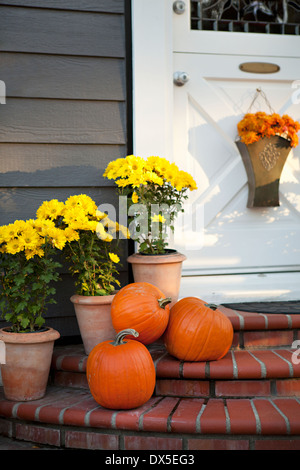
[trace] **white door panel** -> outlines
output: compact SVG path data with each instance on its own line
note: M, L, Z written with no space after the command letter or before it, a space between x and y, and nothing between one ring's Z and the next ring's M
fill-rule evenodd
M190 193L185 213L177 220L173 246L188 256L184 264L180 296L195 295L213 301L297 299L300 295L300 146L290 152L280 180L280 207L247 209L248 187L246 173L236 145L238 121L249 108L256 89L261 86L275 111L281 114L286 113L300 121L300 36L190 30L190 0L185 0L186 11L181 16L173 12L173 0L132 0L133 17L134 151L138 155L159 155L177 163L179 167L191 173L197 182L198 190ZM245 62L265 62L279 65L279 72L271 74L245 73L238 67ZM179 71L189 74L189 81L181 88L173 84L173 74ZM263 101L258 101L251 111L268 110Z
M247 179L243 163L235 143L237 136L237 123L249 108L257 87L262 87L275 111L288 113L295 118L299 117L299 105L292 103L292 82L296 79L299 59L283 60L279 58L277 62L281 68L275 79L266 76L255 79L239 70L238 65L244 61L244 56L221 56L202 54L174 53L174 71L184 71L190 76L187 85L179 87L174 86L174 141L173 152L175 163L192 173L198 184L198 190L191 194L189 202L195 209L194 219L201 218L202 226L194 236L202 238L199 245L188 247L184 234L180 229L181 223L177 224L174 246L183 251L188 256L183 268L184 275L192 272L196 274L227 272L255 272L269 269L282 271L300 268L300 223L299 200L300 196L299 173L299 148L293 149L289 156L281 178L280 193L281 206L272 208L247 209ZM264 101L260 101L252 111L262 109L269 111Z

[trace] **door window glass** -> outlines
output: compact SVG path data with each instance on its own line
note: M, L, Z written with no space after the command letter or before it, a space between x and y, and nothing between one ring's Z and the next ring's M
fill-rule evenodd
M270 0L264 1L242 0L191 0L191 28L194 30L205 30L235 32L294 35L299 35L300 21L300 2L296 0Z

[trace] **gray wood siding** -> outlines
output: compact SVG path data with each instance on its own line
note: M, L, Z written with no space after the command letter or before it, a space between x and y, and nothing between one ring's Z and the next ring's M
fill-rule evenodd
M36 210L43 201L55 198L65 200L69 195L85 193L93 197L97 204L114 203L118 217L118 201L113 183L101 177L108 162L128 154L125 10L125 0L0 0L0 79L6 83L6 104L0 105L0 225L10 223L17 219L26 219L35 217ZM64 268L62 274L63 281L57 285L57 304L48 308L47 323L60 331L64 337L80 334L73 308L69 300L74 290L73 281ZM128 283L127 264L127 243L123 242L121 259L123 267L119 278L123 284Z
M72 10L56 10L36 8L26 8L1 6L1 49L6 52L11 51L71 55L75 56L118 57L124 57L125 53L124 32L124 16L117 14L106 14L76 11Z
M37 98L85 100L102 100L125 101L126 95L124 78L125 74L125 63L123 58L68 56L25 53L10 53L1 52L1 79L6 83L8 95L15 98Z
M125 103L109 101L60 100L50 99L17 99L7 97L6 103L0 113L1 124L0 131L0 142L33 143L45 143L110 144L126 144L125 116Z
M86 11L114 13L124 13L124 0L7 0L1 2L1 5L6 5L11 6L11 5L43 8L47 8L82 11Z

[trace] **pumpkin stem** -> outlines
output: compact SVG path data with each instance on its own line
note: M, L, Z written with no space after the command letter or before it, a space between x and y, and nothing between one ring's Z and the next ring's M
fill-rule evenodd
M116 334L116 336L114 342L110 343L114 346L118 346L125 343L124 342L123 339L128 335L133 335L134 337L138 337L139 335L139 334L136 330L132 329L124 329Z
M168 305L172 301L171 297L166 297L168 298L162 298L158 299L159 306L164 309L165 309L166 305Z
M205 306L213 310L217 310L218 306L215 304L204 304Z

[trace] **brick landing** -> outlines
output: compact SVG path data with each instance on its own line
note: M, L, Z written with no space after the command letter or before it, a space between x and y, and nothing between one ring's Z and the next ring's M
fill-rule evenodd
M40 401L15 403L7 400L0 394L0 434L18 439L65 449L146 450L172 450L176 451L211 450L300 450L300 365L293 360L292 342L299 338L300 315L271 315L239 312L223 308L234 326L235 334L232 348L221 361L192 363L179 361L169 355L160 343L149 346L156 368L157 382L154 396L140 408L128 411L104 409L95 402L89 391L85 378L86 356L81 345L55 348L52 365L51 379L46 396Z

